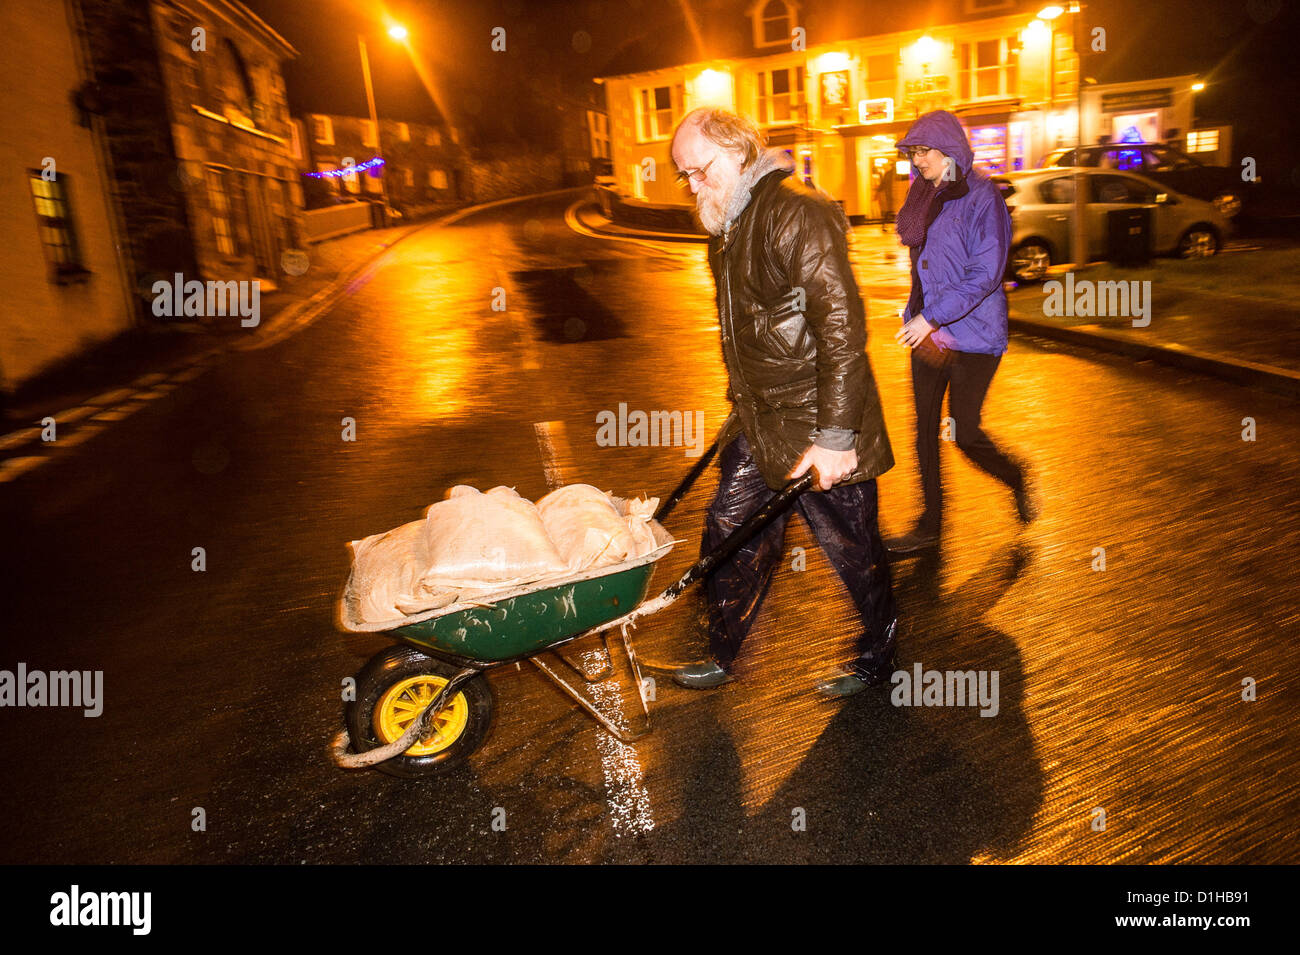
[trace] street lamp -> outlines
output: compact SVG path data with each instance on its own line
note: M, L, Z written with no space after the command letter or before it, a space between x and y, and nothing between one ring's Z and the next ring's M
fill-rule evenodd
M370 121L374 131L376 156L382 160L381 134L377 115L368 54L364 36L358 33L358 43ZM381 221L386 227L388 211L387 175L382 163L380 176L382 207ZM407 29L399 24L392 24L388 29L388 34L393 40L402 41L407 37Z
M1072 45L1077 59L1076 78L1076 122L1077 126L1075 158L1075 167L1079 167L1084 146L1083 125L1083 88L1082 57L1079 38L1080 15L1083 5L1072 1L1067 9L1057 5L1048 5L1038 12L1038 16L1053 28L1049 56L1051 79L1051 107L1055 109L1055 20L1067 12L1073 15L1072 25ZM1086 178L1081 171L1074 174L1074 202L1073 227L1071 231L1072 248L1071 257L1077 269L1087 265Z

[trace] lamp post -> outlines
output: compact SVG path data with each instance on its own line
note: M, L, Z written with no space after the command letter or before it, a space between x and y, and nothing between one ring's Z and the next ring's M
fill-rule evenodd
M1051 108L1055 110L1055 20L1067 11L1072 15L1072 46L1077 59L1076 80L1076 138L1075 167L1079 168L1084 142L1082 54L1080 50L1079 27L1082 4L1071 2L1067 10L1059 5L1050 5L1039 11L1038 17L1048 23L1051 28L1051 36L1049 49L1050 97ZM1086 177L1081 171L1074 174L1074 205L1071 235L1071 258L1076 268L1081 268L1087 264Z
M375 135L376 156L382 160L381 133L377 115L367 48L364 35L358 33L358 43L370 121ZM381 196L382 204L381 223L386 226L388 210L387 173L386 164L381 164L380 169ZM406 39L408 30L399 24L394 24L388 28L389 36L398 41Z

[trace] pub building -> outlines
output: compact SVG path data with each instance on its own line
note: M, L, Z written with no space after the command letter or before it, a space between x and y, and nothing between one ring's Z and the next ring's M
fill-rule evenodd
M849 215L869 220L891 218L903 204L911 168L893 146L918 115L944 108L957 115L969 134L978 168L993 174L1032 168L1050 151L1078 143L1080 103L1083 142L1167 142L1193 153L1204 162L1223 165L1230 160L1230 127L1196 128L1194 110L1197 76L1126 76L1109 60L1103 84L1086 75L1081 97L1074 32L1084 45L1106 41L1090 35L1077 4L1055 7L998 0L960 0L921 11L871 6L871 17L835 15L844 5L769 0L735 7L732 24L700 22L699 29L712 59L671 65L654 62L672 54L642 44L615 57L597 81L605 90L612 169L618 191L645 203L690 206L691 198L675 185L669 148L672 131L687 111L713 104L753 117L772 144L795 157L797 175L841 202ZM852 31L852 23L880 31ZM930 24L938 10L947 22Z

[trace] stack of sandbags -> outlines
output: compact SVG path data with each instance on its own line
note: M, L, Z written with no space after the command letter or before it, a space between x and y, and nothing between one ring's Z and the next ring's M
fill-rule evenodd
M571 573L615 564L641 556L654 548L655 542L649 523L654 505L648 501L629 501L629 515L622 514L609 495L590 485L574 484L559 488L537 501L537 508L545 528ZM638 508L637 514L630 513L633 506Z
M353 543L353 568L345 599L351 620L367 625L401 625L402 618L447 606L458 601L475 601L520 585L555 580L643 556L656 548L651 522L658 499L622 501L586 484L565 486L545 496L535 505L509 487L496 487L485 493L466 485L452 487L447 498L428 507L425 518Z

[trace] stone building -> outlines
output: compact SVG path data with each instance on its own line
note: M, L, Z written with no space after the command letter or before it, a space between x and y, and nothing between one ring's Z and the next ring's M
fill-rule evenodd
M381 119L378 139L369 118L311 113L293 121L293 153L301 174L304 205L311 210L349 198L381 200L386 186L388 204L409 216L418 215L423 209L467 199L467 151L461 140L460 130L446 124L428 124ZM379 156L384 164L344 176L311 176L369 162Z
M273 30L237 0L119 0L113 4L73 0L89 75L82 101L103 141L124 246L128 254L139 320L151 320L152 283L178 274L203 281L260 280L271 290L283 250L296 245L297 176L290 153L290 126L280 65L296 51Z
M0 9L0 84L7 92L5 109L0 114L0 225L9 245L0 263L0 400L37 374L85 347L106 340L131 327L133 308L128 259L117 250L116 208L110 200L108 165L88 107L90 86L85 52L80 41L75 6L61 3L15 4Z
M298 244L294 217L302 202L291 147L291 124L280 65L297 52L265 22L235 0L159 0L151 4L152 24L163 80L173 156L191 227L189 237L202 278L273 280L280 270L281 253Z

